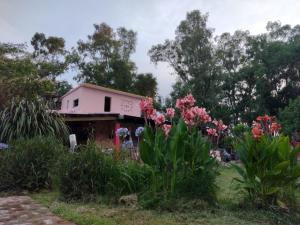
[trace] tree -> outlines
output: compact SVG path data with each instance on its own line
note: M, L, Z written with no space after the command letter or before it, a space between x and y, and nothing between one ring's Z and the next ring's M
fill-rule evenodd
M16 44L0 43L0 90L1 88L0 97L0 109L3 109L14 98L18 99L23 98L31 99L39 96L43 96L48 95L54 91L54 83L47 79L41 79L38 72L38 68L36 64L32 61L32 56L26 49L26 45L22 44Z
M57 94L60 98L61 97L66 94L66 93L72 89L72 85L71 84L64 80L65 81L60 81L56 82L56 88Z
M133 76L135 68L134 63L130 61L130 55L135 51L136 39L136 32L122 28L117 29L115 33L112 28L106 24L103 23L99 25L95 24L94 26L95 30L93 34L88 36L88 40L84 41L80 40L78 43L77 49L74 49L70 59L79 69L79 73L74 80L92 83L125 91L131 90L131 86L133 81Z
M300 133L300 96L299 96L295 99L296 100L290 101L289 105L284 108L285 109L280 110L279 116L279 120L282 126L284 133L290 135L294 132L296 132Z
M61 74L67 69L68 65L65 59L64 55L66 54L65 46L65 42L64 38L51 36L47 38L44 33L35 33L31 40L31 44L34 49L32 56L33 60L37 66L39 75L42 78L46 77L47 78L54 80L57 76Z
M95 29L92 35L88 35L87 41L79 40L77 46L68 57L68 61L74 64L78 68L79 72L74 79L79 82L86 82L120 90L127 91L142 95L155 97L157 90L157 82L153 75L149 73L143 74L136 74L136 65L131 61L130 56L135 52L137 37L137 33L131 30L121 27L115 31L108 25L104 23L98 24L94 24Z
M149 73L144 73L146 74L139 74L134 77L133 87L133 91L137 94L154 98L157 94L157 81L153 74Z
M162 44L155 45L150 49L149 53L151 61L155 63L162 62L167 62L175 71L178 76L179 81L178 82L184 86L188 86L193 93L198 103L208 108L213 109L218 102L218 92L219 88L218 75L218 68L215 61L212 39L213 30L207 27L208 14L202 14L197 10L187 13L186 19L182 21L177 28L175 34L175 40L167 40Z

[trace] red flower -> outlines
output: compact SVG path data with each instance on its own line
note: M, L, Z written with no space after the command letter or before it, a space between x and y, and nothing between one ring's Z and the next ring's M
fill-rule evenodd
M272 134L278 133L280 131L281 127L281 125L276 122L273 122L271 125L271 130Z
M263 131L260 124L256 122L254 122L254 127L252 129L252 133L253 137L257 139L261 137L263 135Z
M166 110L167 116L171 119L174 117L175 113L175 109L173 108L167 108Z
M165 116L162 114L160 114L156 116L154 120L156 125L160 125L165 122Z
M170 126L172 125L164 124L163 127L164 132L166 136L168 136L170 132L172 127Z
M217 130L212 128L208 128L207 130L207 134L210 136L218 136L217 131Z
M263 123L264 126L268 125L266 124L270 122L275 118L273 117L271 117L267 115L263 116L258 116L256 120Z

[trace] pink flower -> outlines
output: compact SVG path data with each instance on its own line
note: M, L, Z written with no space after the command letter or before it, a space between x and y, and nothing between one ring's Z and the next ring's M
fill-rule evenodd
M173 108L167 108L166 110L167 116L171 119L174 117L175 113L175 109Z
M163 127L164 132L166 136L168 136L170 132L172 127L170 126L172 125L164 124Z
M208 128L207 131L208 135L211 136L218 136L217 131L217 130L212 128Z
M141 100L140 105L140 109L143 111L145 111L150 108L153 108L153 99L149 97L144 98L146 99Z
M181 109L179 110L184 110L184 108L185 108L183 99L177 99L176 102L176 108Z
M165 116L162 114L160 114L156 116L154 120L156 125L160 125L165 122Z
M181 99L177 99L176 102L176 107L182 111L186 111L185 110L189 109L194 106L195 102L195 100L192 94L188 94L188 95Z
M141 100L140 104L140 108L141 110L144 114L145 118L150 119L153 115L154 114L156 113L155 109L153 107L153 99L149 97L144 98L146 99Z
M194 117L195 119L195 115L193 111L193 110L186 110L186 111L182 113L183 120L184 120L187 125L191 126L195 124Z
M215 124L218 131L224 131L227 127L228 126L224 125L222 120L216 121L218 120L213 120L212 124L213 122Z
M211 118L206 111L206 109L204 108L200 108L197 106L195 107L192 108L192 109L197 118L202 122L206 123L211 121Z
M190 107L194 106L194 105L196 101L193 96L192 94L187 94L189 95L185 96L184 101L185 99L186 104L190 106Z

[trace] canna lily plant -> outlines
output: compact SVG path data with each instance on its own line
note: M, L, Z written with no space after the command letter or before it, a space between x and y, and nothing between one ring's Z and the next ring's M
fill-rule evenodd
M278 207L284 209L288 209L288 203L290 203L293 196L297 180L300 176L300 165L297 164L297 155L300 151L299 147L294 149L292 148L288 137L280 135L281 126L277 123L276 118L266 115L264 116L259 116L253 123L252 134L247 134L242 138L238 140L235 146L240 155L240 159L243 165L241 166L233 165L241 177L236 179L248 195L249 199L256 204L267 207Z
M140 106L144 116L146 125L143 133L143 137L140 142L140 153L142 161L151 168L152 174L152 179L148 199L152 204L175 197L179 194L182 196L197 196L204 199L210 200L214 200L215 196L215 178L217 174L217 163L215 159L210 156L211 144L208 139L203 136L199 127L204 125L208 125L212 120L205 108L201 108L194 106L195 100L191 94L183 98L177 100L176 107L180 111L181 118L178 123L174 123L173 119L175 112L175 108L168 108L165 114L157 113L153 106L153 102L151 98L147 98L141 101ZM155 126L151 126L150 120L154 121ZM166 120L171 121L166 124ZM208 135L217 135L212 133Z

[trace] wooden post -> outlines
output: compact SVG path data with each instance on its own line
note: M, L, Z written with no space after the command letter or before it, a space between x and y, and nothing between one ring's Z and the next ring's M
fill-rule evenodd
M115 124L115 131L114 140L115 148L116 152L120 152L120 138L116 133L118 128L119 130L120 126L120 123L116 121Z

